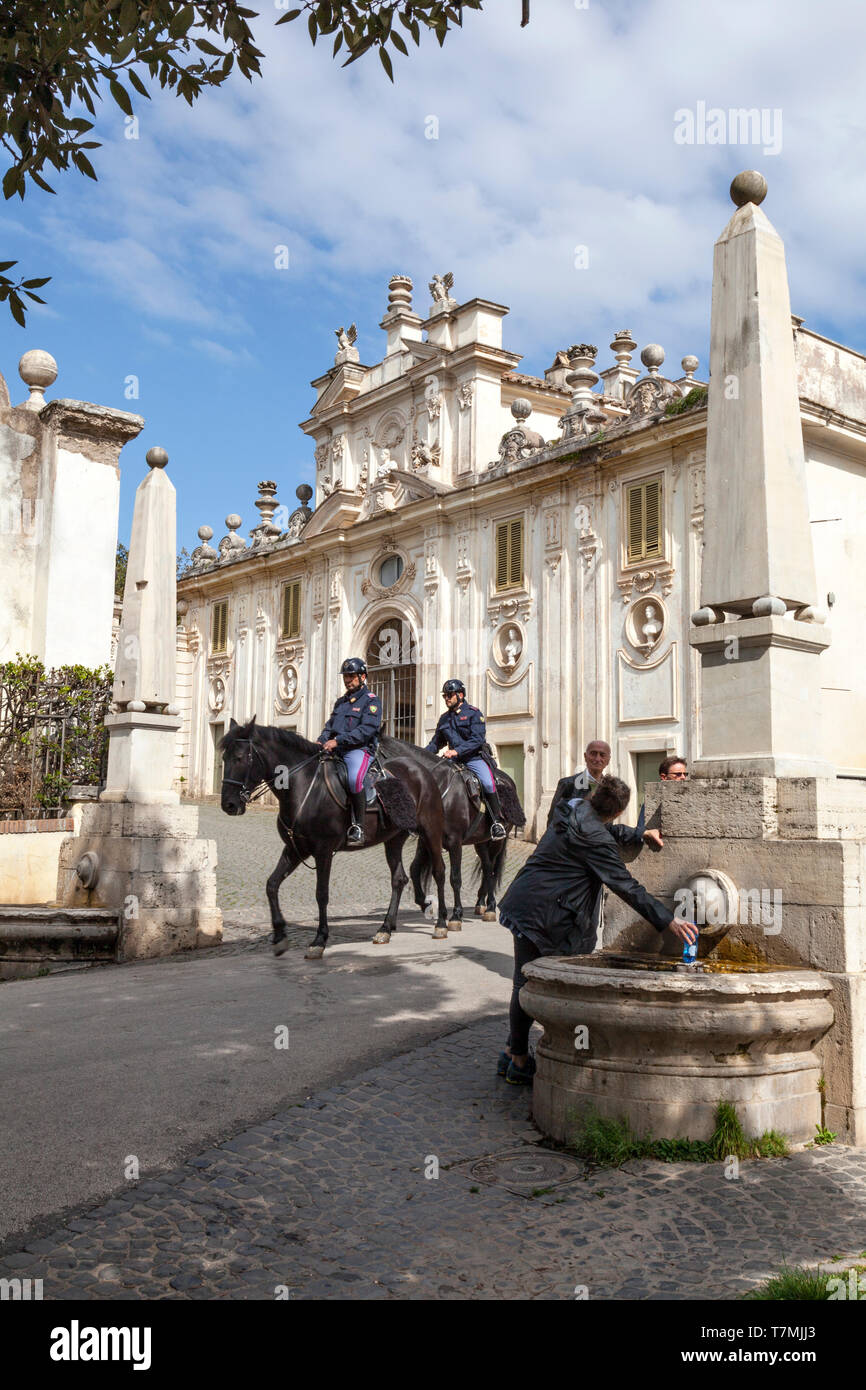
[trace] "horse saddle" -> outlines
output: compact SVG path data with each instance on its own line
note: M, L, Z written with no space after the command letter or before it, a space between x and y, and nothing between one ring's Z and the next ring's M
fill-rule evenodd
M325 785L330 795L337 805L344 809L348 806L348 773L346 765L342 758L324 758L323 762ZM376 809L381 816L385 811L377 792L377 782L388 775L381 766L377 757L372 760L365 775L364 784L367 806Z
M474 771L467 766L459 763L455 765L455 770L463 779L470 802L476 809L480 809L482 805L482 790L480 782Z

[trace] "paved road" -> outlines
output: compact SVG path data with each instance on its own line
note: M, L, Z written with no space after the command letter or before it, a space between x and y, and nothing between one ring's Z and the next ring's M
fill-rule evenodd
M299 868L284 893L286 915L296 923L289 952L276 960L270 950L262 885L276 858L273 817L260 812L232 821L210 805L202 809L201 834L219 837L219 894L226 913L226 946L169 960L68 972L2 985L2 1131L0 1135L0 1238L112 1193L123 1181L128 1157L137 1158L141 1173L155 1172L363 1068L480 1017L503 1014L509 991L510 938L502 927L469 919L463 932L434 943L430 926L414 908L401 913L400 931L386 948L371 943L390 893L382 848L336 858L332 893L334 942L322 962L305 962L302 950L313 934L314 876ZM512 873L531 846L515 846ZM288 1029L289 1048L276 1048L280 1029Z
M491 1021L466 1028L359 1073L149 1181L126 1185L112 1200L0 1257L0 1276L43 1279L43 1298L342 1299L731 1299L763 1280L784 1262L807 1263L858 1256L866 1245L866 1153L840 1148L802 1152L789 1159L745 1162L736 1181L725 1179L723 1165L636 1163L621 1171L592 1173L544 1148L530 1122L528 1094L494 1076L501 1025Z

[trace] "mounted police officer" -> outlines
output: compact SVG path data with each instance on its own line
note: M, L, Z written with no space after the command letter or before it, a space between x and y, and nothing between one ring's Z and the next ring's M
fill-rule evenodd
M367 685L367 666L362 658L349 658L342 663L341 670L346 693L337 699L327 724L317 740L327 753L335 753L343 759L347 767L351 821L347 834L347 843L357 845L364 844L364 821L366 810L364 779L377 747L381 724L381 704Z
M492 840L505 839L506 831L501 819L502 813L493 771L495 764L486 742L486 728L483 714L467 702L465 685L458 679L448 679L441 690L448 709L440 718L432 738L426 747L426 751L434 753L445 747L444 757L455 759L472 770L478 777L491 819L490 835Z

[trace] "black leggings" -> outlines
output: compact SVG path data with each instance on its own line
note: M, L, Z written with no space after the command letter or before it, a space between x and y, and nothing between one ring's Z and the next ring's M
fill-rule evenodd
M534 1020L523 1010L519 1000L519 990L527 982L524 973L524 966L538 958L542 953L527 937L514 934L514 965L513 986L509 1014L510 1032L507 1046L513 1055L522 1056L527 1054L529 1033Z

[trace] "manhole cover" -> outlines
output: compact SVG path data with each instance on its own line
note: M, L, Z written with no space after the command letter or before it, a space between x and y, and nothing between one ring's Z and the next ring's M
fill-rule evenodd
M469 1170L472 1177L482 1182L503 1187L520 1195L532 1195L533 1191L552 1188L584 1177L585 1168L580 1162L570 1157L532 1146L520 1150L486 1157L472 1163Z

